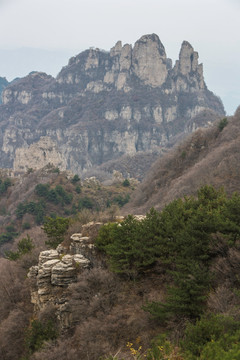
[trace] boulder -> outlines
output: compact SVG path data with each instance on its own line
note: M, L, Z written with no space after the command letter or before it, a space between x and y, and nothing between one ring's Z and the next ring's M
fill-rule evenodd
M48 250L40 252L39 259L39 267L41 267L43 263L47 262L47 261L55 259L59 259L59 255L57 250L56 250L50 249L52 250Z

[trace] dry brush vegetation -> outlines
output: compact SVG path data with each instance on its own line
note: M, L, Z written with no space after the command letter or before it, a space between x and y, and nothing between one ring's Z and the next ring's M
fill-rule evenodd
M153 210L141 226L131 217L120 225L107 225L105 233L101 230L92 234L99 246L97 266L84 271L66 291L73 317L71 327L62 331L59 326L54 307L47 307L36 315L30 301L30 284L26 277L28 267L37 263L38 252L45 248L46 237L40 227L31 226L11 243L11 250L16 251L20 238L28 234L34 242L34 248L13 262L0 257L0 358L4 360L77 360L81 359L102 360L132 360L137 359L160 360L165 359L186 360L209 359L237 359L240 353L238 345L240 338L240 290L239 273L240 269L239 216L240 201L238 196L231 198L227 196L239 189L239 138L240 110L222 127L217 124L208 130L199 130L154 165L150 174L136 192L127 210L142 212L153 206L164 210L160 213ZM14 213L14 203L25 201L24 192L36 202L35 183L49 184L51 190L61 185L67 193L72 193L77 185L58 172L40 177L38 173L28 173L26 183L16 183L0 201L0 205L8 206L9 216ZM80 232L82 225L91 220L110 222L116 213L116 208L110 208L104 213L95 213L86 206L72 220L64 238L64 246L69 246L71 233ZM72 198L95 197L95 201L100 202L118 195L124 195L131 190L121 185L109 187L110 193L101 185L87 185ZM170 203L173 199L196 193L200 186L212 183L217 189L224 184L227 194L210 186L202 188L197 197L188 198ZM22 229L22 223L34 223L34 215L26 213L22 218L16 220L16 230ZM49 203L50 212L57 212L57 204ZM141 257L136 257L132 250L139 251ZM111 236L101 238L109 230ZM197 301L189 303L190 295ZM8 220L2 220L3 230ZM59 215L65 214L63 205ZM121 240L115 237L121 233ZM90 204L86 201L80 204Z
M150 171L145 179L132 196L130 202L125 206L124 213L144 213L153 206L160 209L177 197L182 197L186 195L195 194L198 188L206 184L210 184L218 188L223 186L229 194L239 190L240 168L239 169L240 157L239 145L240 143L240 108L238 108L234 116L227 119L227 124L221 129L219 121L208 129L199 129L185 141L167 154L154 163Z

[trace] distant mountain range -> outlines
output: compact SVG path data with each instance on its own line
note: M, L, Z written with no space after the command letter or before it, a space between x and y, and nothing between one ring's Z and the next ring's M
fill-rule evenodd
M209 91L204 81L202 64L198 64L198 54L188 42L184 41L178 59L173 67L171 59L167 58L164 47L156 34L142 36L133 47L128 44L122 45L120 41L108 52L99 49L91 48L70 59L68 65L63 68L56 78L39 72L34 72L8 85L2 92L2 104L0 108L1 131L0 136L0 167L12 168L16 171L25 171L29 168L40 168L50 163L64 170L70 170L74 173L82 174L87 171L112 171L119 168L124 174L141 178L156 156L199 127L207 127L217 119L221 119L225 113L221 100ZM131 162L136 166L128 166Z

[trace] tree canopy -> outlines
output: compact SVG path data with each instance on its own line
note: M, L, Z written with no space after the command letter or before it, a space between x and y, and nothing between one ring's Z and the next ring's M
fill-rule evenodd
M203 186L198 192L197 197L187 197L175 200L165 207L161 213L152 208L143 221L137 221L133 216L129 216L120 224L107 224L101 228L95 245L101 250L105 252L112 271L134 278L142 274L157 263L172 276L168 292L166 302L149 304L145 307L155 316L161 318L172 316L187 316L191 318L197 318L204 310L207 296L211 285L211 274L209 269L212 260L217 254L217 237L212 235L220 234L228 246L233 246L240 237L240 194L234 194L229 199L222 188L217 190L211 186Z

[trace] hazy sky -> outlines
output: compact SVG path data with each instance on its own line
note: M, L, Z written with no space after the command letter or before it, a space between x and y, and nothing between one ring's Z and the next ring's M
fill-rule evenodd
M232 114L240 103L240 0L93 0L0 0L0 76L5 77L10 80L16 77L21 77L33 70L44 71L55 76L68 61L68 58L92 46L108 50L120 39L124 43L134 44L143 34L156 33L164 45L168 56L175 62L178 56L182 40L188 40L199 54L199 61L203 62L205 80L209 89L221 97L228 114Z

